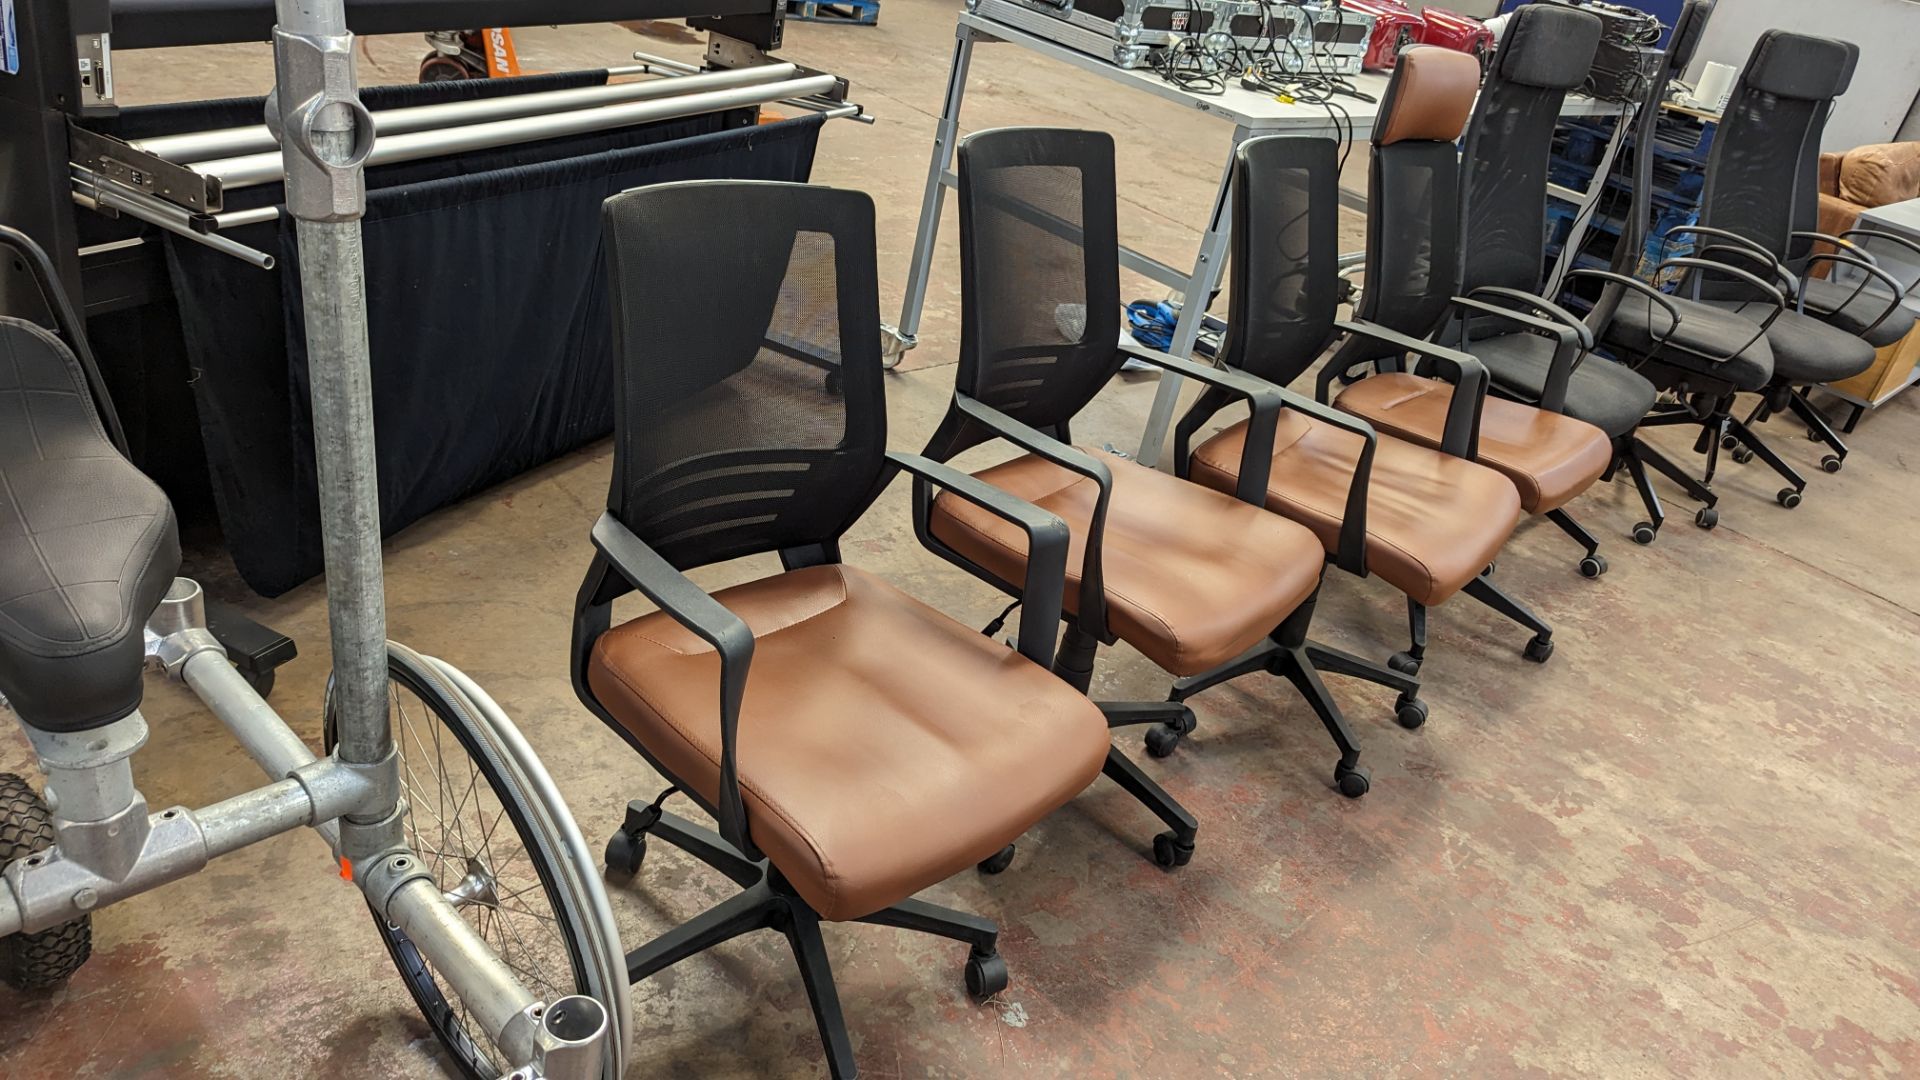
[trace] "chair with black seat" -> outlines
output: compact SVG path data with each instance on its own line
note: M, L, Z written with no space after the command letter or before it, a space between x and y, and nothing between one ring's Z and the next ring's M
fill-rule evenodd
M1117 211L1113 140L1101 132L1020 128L975 133L958 147L963 302L960 359L953 402L924 453L941 461L988 442L1010 443L1025 453L975 473L978 478L1061 516L1073 532L1064 631L1055 672L1082 693L1089 691L1097 648L1123 640L1177 678L1229 665L1238 672L1267 671L1295 684L1340 748L1334 781L1342 794L1358 798L1371 786L1354 737L1315 669L1306 637L1325 563L1320 542L1310 531L1268 513L1259 504L1271 435L1280 417L1302 409L1364 433L1364 425L1257 379L1121 344ZM1113 378L1128 357L1193 378L1227 400L1248 402L1252 416L1247 483L1221 493L1116 456L1071 445L1070 423ZM1026 558L1001 523L944 494L934 505L930 532L945 557L1011 594L1027 573ZM1155 840L1158 861L1185 861L1197 826L1191 816L1115 747L1108 752L1106 772L1172 827ZM1194 725L1193 711L1177 702L1100 703L1112 727L1148 724L1147 749L1164 757ZM1426 714L1415 679L1394 676L1400 721L1414 727ZM1365 454L1327 482L1364 491Z
M618 366L614 467L606 511L592 529L596 553L577 597L571 669L577 696L673 784L658 800L634 803L608 848L610 873L637 870L648 836L670 842L733 879L744 891L627 956L634 982L724 941L761 928L781 931L794 951L834 1077L854 1077L856 1068L819 928L822 921L862 921L967 941L967 989L983 997L1008 985L992 922L913 899L911 894L995 855L1097 777L1109 742L1100 712L1049 673L1068 537L1059 519L936 462L886 451L872 200L857 192L789 184L707 181L649 187L610 198L604 208ZM933 486L1002 517L1028 557L1018 651L975 632L840 559L840 541L896 469L914 475L916 527L922 533ZM785 570L708 595L683 571L772 551ZM717 819L717 834L660 808L679 789ZM661 609L612 626L611 602L637 589Z
M1176 427L1174 461L1178 473L1220 490L1236 490L1249 474L1241 462L1262 453L1272 460L1262 489L1267 509L1311 528L1338 566L1358 576L1377 575L1408 597L1411 645L1381 666L1316 644L1308 652L1326 670L1393 685L1391 678L1417 673L1426 655L1426 610L1463 591L1534 631L1524 655L1543 663L1554 649L1549 626L1494 585L1485 572L1519 523L1520 495L1505 475L1471 460L1486 388L1485 371L1471 356L1360 320L1339 321L1337 145L1328 139L1271 137L1243 142L1234 161L1232 274L1228 320L1219 356L1228 367L1283 386L1303 376L1339 332L1366 337L1423 359L1454 386L1440 450L1379 434L1357 417L1334 410L1340 422L1303 410L1285 411L1271 446L1253 447L1246 423L1233 424L1188 452L1194 438L1228 401L1219 392L1204 390ZM1368 465L1365 487L1345 483L1357 460ZM1210 685L1214 674L1192 679L1192 686Z
M1479 63L1468 55L1427 45L1403 50L1383 96L1372 139L1366 245L1366 286L1354 309L1358 318L1422 339L1435 335L1450 315L1473 314L1477 322L1511 325L1554 341L1564 363L1576 360L1581 347L1574 328L1458 294L1461 229L1457 142L1473 106L1481 76ZM1578 567L1585 576L1597 577L1607 569L1596 539L1568 514L1565 506L1604 475L1612 459L1610 436L1591 423L1542 406L1489 397L1483 405L1475 460L1504 474L1518 488L1524 512L1546 516L1586 549ZM1449 381L1406 369L1404 352L1370 337L1353 334L1323 370L1317 387L1323 400L1332 379L1370 366L1375 373L1350 384L1339 395L1335 405L1368 421L1378 432L1440 450L1454 387Z

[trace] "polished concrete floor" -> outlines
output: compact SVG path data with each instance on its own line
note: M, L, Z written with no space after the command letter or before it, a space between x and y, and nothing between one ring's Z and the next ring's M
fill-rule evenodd
M872 1077L1895 1076L1920 1070L1920 751L1911 716L1920 630L1920 486L1908 461L1920 436L1920 403L1905 400L1866 420L1842 475L1817 474L1801 509L1780 510L1760 466L1725 466L1721 528L1703 533L1678 516L1650 549L1624 539L1641 511L1625 484L1593 490L1572 508L1605 539L1613 570L1595 582L1574 573L1574 550L1552 526L1528 522L1499 560L1498 579L1555 624L1558 653L1543 667L1519 657L1526 635L1465 599L1437 610L1425 680L1432 722L1411 734L1391 724L1389 692L1336 679L1333 689L1361 735L1375 787L1359 802L1331 791L1332 747L1291 689L1251 678L1197 698L1202 728L1173 758L1146 765L1203 823L1194 862L1168 874L1144 857L1157 823L1105 780L1026 836L1014 867L995 879L964 873L927 895L999 920L1014 984L987 1005L970 1003L960 981L963 948L882 928L829 927L829 947L864 1074ZM203 874L97 914L95 959L61 991L29 1000L0 992L0 1076L441 1077L440 1052L396 980L363 907L312 837L299 834L228 856ZM565 672L569 614L611 462L604 445L573 455L413 526L386 547L390 635L462 666L501 700L543 756L589 838L607 835L627 798L656 791L660 780L575 703ZM876 29L790 25L788 55L848 74L879 123L829 125L815 177L877 195L885 309L898 303L955 6L890 0ZM1070 124L1120 131L1127 234L1161 257L1180 258L1205 215L1227 129L1001 47L980 52L967 125ZM634 989L633 1077L816 1076L821 1059L801 988L778 938L760 934L690 961ZM155 804L204 805L252 785L256 770L178 687L151 684L153 738L136 771ZM977 626L1001 600L916 547L898 485L851 533L846 557ZM918 449L950 392L958 299L950 215L920 346L888 384L895 446ZM213 553L199 552L194 571L301 644L273 699L316 746L328 653L320 582L270 602L244 596ZM144 101L261 91L265 51L236 48L122 57L125 94ZM727 895L723 880L676 853L657 849L638 878L613 890L623 935L636 945ZM1402 645L1402 602L1385 584L1332 576L1315 635L1380 657ZM630 48L691 52L611 26L523 32L522 59L547 69L619 62ZM1115 385L1075 434L1131 449L1153 391L1151 380ZM1167 678L1124 646L1104 654L1095 689L1104 698L1157 696ZM369 41L363 79L407 79L417 43ZM1766 432L1810 471L1819 453L1782 421ZM24 739L2 734L0 769L29 767ZM696 576L715 584L766 571L759 561Z

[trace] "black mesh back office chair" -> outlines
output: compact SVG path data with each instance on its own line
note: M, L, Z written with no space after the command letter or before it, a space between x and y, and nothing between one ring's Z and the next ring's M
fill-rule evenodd
M609 199L604 212L619 368L613 481L576 611L571 670L579 699L718 822L718 834L661 810L661 799L634 805L607 850L610 873L633 873L651 835L683 849L733 879L744 891L627 956L633 981L757 928L780 929L793 948L835 1077L856 1073L818 923L857 919L969 942L967 988L982 997L1008 985L991 922L912 899L910 895L994 854L1097 777L1109 741L1100 712L1048 673L1068 539L1060 520L933 461L886 452L872 204L865 194L799 185L711 181L645 188ZM923 522L933 486L1007 517L1030 560L1017 653L839 560L839 539L869 505L893 468L914 474L916 512ZM709 595L681 574L697 566L777 551L785 571ZM611 601L636 589L662 609L612 626Z
M1302 409L1283 412L1270 452L1271 466L1264 487L1266 507L1311 529L1342 568L1357 575L1376 574L1407 596L1412 644L1382 666L1316 646L1312 656L1321 669L1393 685L1391 678L1417 673L1425 655L1426 610L1462 590L1534 631L1525 655L1543 662L1552 650L1551 629L1483 575L1513 531L1520 515L1520 494L1506 476L1472 461L1485 391L1485 371L1472 357L1396 331L1358 321L1338 322L1337 147L1332 140L1271 137L1243 143L1234 162L1234 222L1229 317L1220 355L1229 366L1282 386L1304 375L1338 332L1364 336L1421 358L1454 385L1441 450L1372 433L1371 427L1346 413L1338 423ZM1213 487L1231 491L1245 479L1240 457L1255 461L1246 425L1232 425L1188 453L1193 439L1226 402L1220 395L1204 391L1175 428L1175 469ZM1364 488L1345 483L1356 459L1370 463Z
M1315 535L1260 508L1270 437L1279 416L1306 408L1356 428L1362 425L1252 378L1121 344L1114 144L1105 133L1040 129L1004 129L971 135L958 149L963 302L960 360L953 403L925 453L942 460L988 441L1011 443L1026 453L975 475L1061 516L1073 532L1064 636L1055 673L1082 692L1089 690L1097 646L1123 640L1175 676L1265 670L1292 681L1327 727L1340 749L1334 782L1350 798L1364 794L1371 784L1353 736L1309 659L1306 638L1325 559ZM1119 457L1070 445L1070 422L1112 378L1128 355L1187 376L1252 409L1246 485L1217 492ZM944 495L933 507L932 534L952 561L1010 593L1026 573L1025 560L999 523ZM1161 864L1186 861L1196 822L1116 748L1109 753L1105 771L1171 826L1154 841ZM1102 703L1111 726L1151 723L1146 748L1157 757L1169 753L1195 723L1178 690L1173 702ZM1405 721L1426 715L1414 680L1395 677ZM1364 487L1365 459L1339 474L1338 488Z
M1763 422L1771 413L1791 411L1808 426L1810 438L1832 447L1821 463L1828 472L1839 472L1848 448L1806 395L1809 385L1848 378L1871 367L1874 348L1900 340L1913 323L1898 303L1904 289L1852 240L1818 234L1818 160L1826 119L1850 82L1859 50L1851 43L1775 31L1761 36L1734 89L1717 132L1700 223L1726 232L1734 250L1720 256L1739 259L1775 281L1789 304L1770 324L1766 334L1775 359L1773 378L1747 424ZM1709 283L1707 293L1719 305L1763 316L1769 305L1728 284ZM1862 279L1852 287L1810 276L1824 265L1853 267ZM1795 505L1805 482L1791 469L1780 470L1793 487L1778 496L1783 505ZM1885 299L1863 293L1869 280L1885 286ZM1724 444L1743 463L1755 453ZM1829 250L1814 250L1821 240Z
M1449 316L1476 315L1479 321L1544 336L1563 352L1560 362L1577 362L1581 347L1573 328L1484 301L1458 297L1461 229L1458 141L1473 105L1482 72L1473 57L1429 45L1403 51L1385 92L1371 144L1365 288L1355 307L1357 317L1421 339L1432 336ZM1606 473L1612 458L1609 435L1591 423L1531 404L1490 397L1483 405L1476 460L1502 473L1516 486L1525 512L1544 515L1584 546L1580 572L1594 578L1607 570L1596 540L1564 508ZM1370 365L1376 373L1345 388L1336 405L1367 420L1379 432L1435 449L1441 449L1453 388L1448 381L1404 369L1404 356L1389 345L1354 335L1322 371L1318 385L1323 399L1332 379ZM1532 47L1523 35L1516 49Z

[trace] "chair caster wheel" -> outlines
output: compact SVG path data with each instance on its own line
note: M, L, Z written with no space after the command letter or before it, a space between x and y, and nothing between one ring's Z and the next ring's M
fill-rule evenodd
M1830 474L1834 474L1840 472L1843 466L1842 459L1836 455L1829 454L1823 457L1821 461L1821 466L1824 471Z
M828 394L837 396L842 392L843 378L841 371L836 368L828 371L823 380L823 388Z
M1609 565L1603 556L1591 555L1582 559L1578 566L1581 576L1591 579L1600 577L1607 572Z
M1523 654L1527 660L1537 663L1545 663L1552 655L1554 651L1554 643L1549 636L1539 635L1529 641L1524 650Z
M1750 450L1743 448L1732 450L1731 459L1738 464L1746 464L1751 462L1754 457L1754 453Z
M1497 560L1488 563L1483 569L1480 576L1485 577L1491 577L1497 572Z
M275 685L275 670L271 668L263 672L255 673L243 668L235 667L243 679L263 700L270 696Z
M1194 852L1194 845L1190 843L1181 843L1174 832L1168 831L1156 835L1153 842L1153 857L1156 864L1166 869L1171 869L1188 864Z
M1811 428L1807 428L1807 437L1810 442L1817 445L1825 441L1823 436L1818 430Z
M1710 507L1703 507L1696 513L1695 524L1702 529L1710 530L1716 527L1719 521L1717 509Z
M1164 758L1172 754L1185 736L1193 732L1197 726L1197 719L1191 710L1184 707L1178 720L1171 720L1147 729L1144 741L1147 753L1154 758Z
M1395 718L1398 725L1407 730L1416 730L1423 726L1429 715L1427 704L1403 693L1396 702L1396 713Z
M1336 765L1335 774L1336 785L1341 794L1350 799L1357 799L1365 795L1370 789L1370 770L1364 766L1350 766L1342 762Z
M1739 441L1732 435L1727 435L1722 438L1720 447L1724 450L1732 451L1739 447Z
M1640 545L1649 545L1654 542L1657 535L1657 528L1651 522L1640 522L1635 525L1631 535L1633 540Z
M978 1000L984 1000L1007 989L1010 982L1008 968L1003 958L996 952L990 952L983 955L977 952L969 957L965 967L965 981L969 995Z
M1421 660L1415 658L1409 653L1403 651L1394 653L1387 662L1389 668L1397 673L1411 677L1417 675L1421 667Z
M1776 495L1776 500L1783 508L1792 509L1797 507L1802 502L1802 496L1800 492L1791 488L1783 488Z
M637 872L645 858L647 848L645 834L634 834L620 829L608 840L605 850L605 862L607 875L612 878L623 879L630 878Z
M992 875L1000 874L1010 866L1016 854L1016 846L1010 843L999 851L978 863L977 868L981 873Z

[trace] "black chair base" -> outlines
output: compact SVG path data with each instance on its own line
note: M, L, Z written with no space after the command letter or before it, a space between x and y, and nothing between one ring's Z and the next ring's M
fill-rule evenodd
M832 1078L856 1078L857 1069L820 928L821 919L767 863L749 861L716 833L649 804L637 801L629 805L627 821L609 844L609 871L618 876L636 871L649 835L668 842L714 868L743 887L744 891L626 955L628 975L632 984L716 945L754 931L768 929L781 931L791 947L816 1020ZM997 926L983 918L909 898L856 921L927 933L968 943L972 949L964 971L968 990L977 1000L998 993L1008 986L1007 968L997 953ZM623 852L616 865L615 850Z
M1822 457L1821 468L1830 474L1840 472L1849 449L1828 418L1811 400L1809 388L1781 385L1768 389L1745 422L1750 427L1763 423L1776 413L1790 412L1806 424L1809 441L1828 446L1832 451ZM1851 420L1845 429L1850 432L1854 424Z
M1563 507L1545 513L1545 517L1585 549L1585 554L1578 564L1578 569L1582 576L1596 579L1606 573L1608 566L1606 558L1599 553L1599 540Z
M1632 438L1633 450L1641 459L1677 483L1704 506L1694 520L1703 528L1713 528L1718 523L1717 498L1711 490L1722 448L1732 451L1736 461L1743 463L1757 457L1789 483L1776 494L1776 501L1786 509L1799 506L1807 481L1758 436L1747 422L1731 416L1732 394L1716 399L1703 417L1699 409L1679 402L1660 405L1642 421L1640 427L1700 426L1694 450L1707 458L1703 474L1696 479L1636 437ZM1651 525L1656 533L1660 519L1656 517ZM1643 499L1648 497L1650 488L1642 486Z

